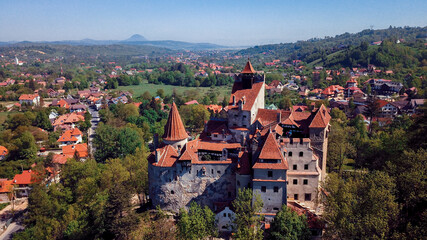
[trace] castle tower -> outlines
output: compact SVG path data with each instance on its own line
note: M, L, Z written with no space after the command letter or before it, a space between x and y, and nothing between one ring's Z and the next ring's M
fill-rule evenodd
M175 148L177 149L181 149L188 141L188 135L183 124L176 105L174 101L172 104L171 110L170 110L167 122L164 128L163 142L167 145L171 145Z
M256 73L249 60L248 61L245 66L245 67L241 73L242 75L242 81L243 89L251 89L254 81L254 74Z

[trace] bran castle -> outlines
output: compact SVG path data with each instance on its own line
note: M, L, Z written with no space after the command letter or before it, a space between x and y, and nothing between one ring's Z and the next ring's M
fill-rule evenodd
M274 110L264 109L265 76L256 72L249 61L242 72L236 76L228 106L227 118L209 120L206 124L204 130L197 139L190 140L174 102L171 107L162 142L149 157L149 195L154 206L158 205L164 209L176 212L189 205L192 200L216 210L220 206L229 205L235 199L239 189L246 188L252 189L254 194L260 195L263 202L262 214L274 216L287 201L296 201L313 209L317 208L316 200L319 196L320 184L325 178L326 170L327 148L330 116L324 105L309 112L298 110Z

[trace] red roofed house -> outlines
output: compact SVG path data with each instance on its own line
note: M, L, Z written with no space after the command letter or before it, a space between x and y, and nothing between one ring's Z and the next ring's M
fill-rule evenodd
M8 149L5 147L0 145L0 160L1 160L5 159L8 153Z
M13 180L1 179L0 180L0 203L5 203L10 202L12 198L13 184Z
M81 143L79 144L62 146L62 154L68 156L76 156L82 160L85 160L88 156L88 148L87 143Z
M69 145L81 143L82 141L82 133L78 128L74 128L70 130L66 130L60 137L57 141L58 142L60 147L65 145Z
M37 94L22 94L19 98L20 104L34 105L38 105L40 102L40 96Z
M378 117L381 118L393 118L398 115L399 111L399 107L392 102L390 102L383 100L377 99L379 100L377 100L379 104L380 112Z
M16 174L13 180L14 189L16 197L28 197L29 193L31 189L30 185L34 183L35 183L34 174L31 169L29 170L25 170L20 174Z
M322 98L328 99L333 98L338 98L343 97L343 92L344 88L338 85L331 85L323 90L321 94Z

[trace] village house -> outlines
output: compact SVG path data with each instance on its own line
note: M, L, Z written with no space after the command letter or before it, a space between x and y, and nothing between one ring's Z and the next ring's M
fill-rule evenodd
M34 174L31 169L29 170L25 170L20 174L16 174L13 180L12 184L14 185L14 189L15 195L17 198L24 197L28 197L31 189L30 185L34 183L35 181Z
M65 114L60 116L55 120L54 121L52 125L54 126L54 130L56 131L57 129L68 130L75 128L75 123L76 125L79 121L83 121L85 120L84 116L80 113L72 112L73 113Z
M87 143L79 143L81 144L70 145L66 145L62 146L62 154L66 156L74 157L75 156L82 161L86 160L89 155Z
M61 147L65 145L70 145L77 144L82 142L82 133L78 128L74 128L70 130L66 130L60 137L60 138L56 141L60 143L59 146Z
M40 103L40 96L37 94L22 94L19 98L19 102L22 106L22 104L31 105L39 105Z
M5 203L10 202L12 198L13 188L13 180L4 179L0 179L0 203Z
M0 145L0 160L4 160L6 157L8 153L8 149L5 147Z

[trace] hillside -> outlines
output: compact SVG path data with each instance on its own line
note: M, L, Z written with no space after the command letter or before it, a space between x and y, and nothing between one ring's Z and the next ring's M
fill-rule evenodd
M340 50L359 45L363 42L371 43L388 39L402 39L406 42L413 42L418 39L423 39L427 38L427 27L391 27L387 29L375 30L364 30L355 34L346 33L332 37L326 37L322 39L316 38L305 41L300 41L293 43L287 43L273 44L257 46L239 51L236 53L239 55L248 56L266 55L277 58L281 58L285 60L294 59L299 59L309 63L325 57Z

